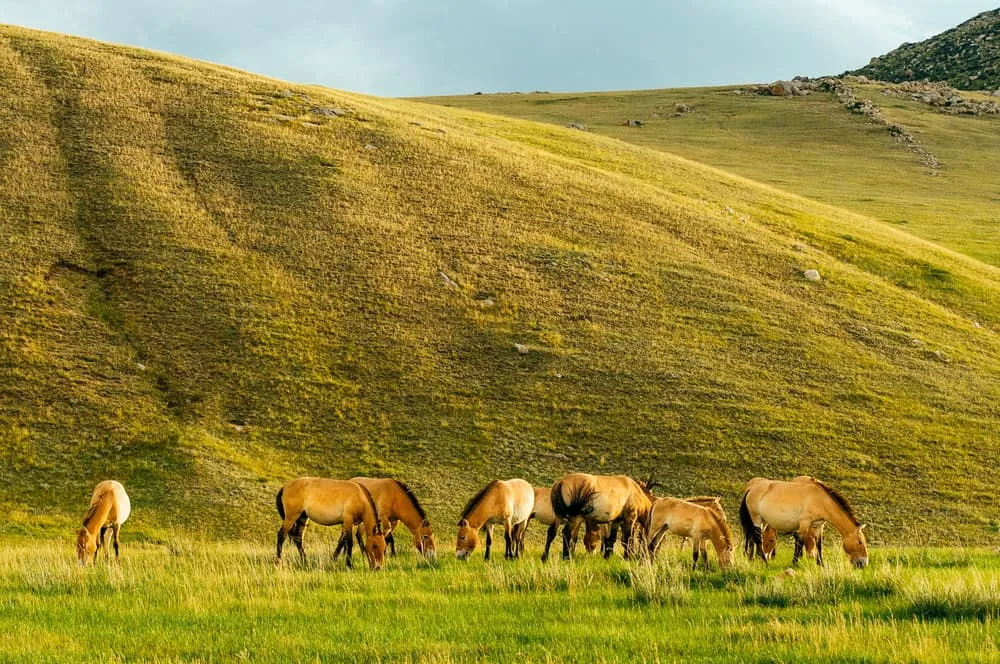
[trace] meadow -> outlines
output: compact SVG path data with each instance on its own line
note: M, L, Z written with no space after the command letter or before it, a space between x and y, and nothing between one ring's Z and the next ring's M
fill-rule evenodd
M383 572L370 572L361 565L351 572L331 560L334 532L312 532L309 560L303 565L290 558L276 569L270 542L224 543L187 539L126 545L119 565L77 566L69 542L6 541L0 553L0 660L23 662L84 661L430 661L660 661L782 662L995 661L1000 633L1000 556L989 550L893 548L875 549L869 569L853 570L831 541L826 568L803 563L795 576L783 576L791 555L787 544L767 569L740 556L735 570L690 571L689 550L679 551L675 542L661 550L654 564L582 555L568 563L556 560L541 564L537 542L520 561L455 561L448 541L434 564L418 559L407 541Z

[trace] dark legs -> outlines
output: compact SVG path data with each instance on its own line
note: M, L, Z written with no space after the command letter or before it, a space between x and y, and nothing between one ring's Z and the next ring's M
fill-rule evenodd
M541 559L544 563L548 559L551 545L557 534L558 530L558 523L553 523L548 526L544 551Z
M568 519L564 524L562 537L563 543L563 547L562 560L569 560L571 556L572 530L572 520Z
M490 553L492 542L492 534L493 526L491 525L487 525L485 530L486 532L486 544L484 560L490 560Z
M110 560L110 553L107 548L106 535L110 528L105 526L100 528L94 555L94 562L96 563L98 557L98 553L102 547L105 547L105 556L107 560Z
M617 522L613 522L610 526L608 533L603 542L603 548L604 558L607 559L613 554L614 545L617 538L619 525Z
M816 541L816 551L817 549L816 561L818 566L823 566L822 549L822 534L821 532Z
M115 555L115 561L118 562L120 555L119 551L120 539L119 541L120 524L116 524L112 526L112 531L113 543Z
M797 565L801 557L804 548L803 543L798 533L794 533L794 540L795 542L792 562L792 565Z
M353 523L344 522L342 534L338 541L334 554L334 561L338 558L339 554L343 550L345 554L345 562L348 569L353 569L353 564L352 557L354 540Z

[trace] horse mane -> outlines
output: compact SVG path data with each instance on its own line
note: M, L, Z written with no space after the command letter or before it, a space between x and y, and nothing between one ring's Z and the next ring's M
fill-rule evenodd
M411 503L421 520L425 520L427 518L425 512L414 493L406 484L401 481L395 479L393 480L396 484L405 494Z
M815 478L811 478L812 482L824 490L845 512L855 525L859 525L859 522L851 506L845 497L836 490L823 482Z
M727 522L722 515L715 510L707 507L705 507L706 511L710 514L715 523L719 528L727 547L732 549L733 545L733 538L732 533Z
M461 519L466 519L469 515L481 501L487 492L492 488L499 483L499 480L493 480L472 497L465 506L461 514Z
M86 527L92 518L94 518L102 507L108 498L109 491L104 491L99 495L97 499L92 502L88 509L83 521L83 526Z
M355 482L355 484L361 488L373 512L376 525L381 525L381 520L379 516L375 502L369 490L363 485L359 483Z

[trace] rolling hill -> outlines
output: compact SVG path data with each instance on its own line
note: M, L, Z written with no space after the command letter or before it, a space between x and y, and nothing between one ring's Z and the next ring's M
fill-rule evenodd
M291 474L393 474L413 484L449 543L452 519L475 487L495 476L521 476L543 484L569 469L657 475L670 493L714 492L732 503L749 476L811 473L828 479L853 498L877 541L995 541L998 416L1000 412L1000 270L869 218L654 149L581 131L408 101L381 99L286 83L182 58L11 27L0 27L0 203L3 209L0 275L0 500L8 515L1 532L62 535L78 519L95 481L113 475L131 488L135 510L132 532L161 540L172 527L206 535L271 538L274 490Z
M1000 89L1000 8L980 14L956 27L918 43L907 43L882 56L873 58L868 65L849 73L866 76L880 81L899 82L915 80L945 81L955 87L963 89L995 91Z
M495 94L426 98L426 102L556 124L585 126L588 131L695 160L797 194L868 216L991 264L1000 266L1000 213L997 206L1000 177L995 156L1000 150L1000 115L955 115L915 98L901 87L875 83L851 83L856 98L873 102L888 122L905 128L941 165L932 176L920 157L885 130L846 110L830 93L817 92L798 97L775 97L746 93L753 88L739 87L558 94ZM961 93L966 101L978 103L991 99L976 93Z

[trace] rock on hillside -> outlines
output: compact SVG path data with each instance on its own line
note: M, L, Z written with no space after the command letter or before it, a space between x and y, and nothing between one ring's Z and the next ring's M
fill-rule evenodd
M1000 8L980 14L952 29L919 43L906 43L887 54L873 59L868 65L849 73L889 82L901 82L915 80L945 81L955 88L974 90L997 90L1000 86Z

